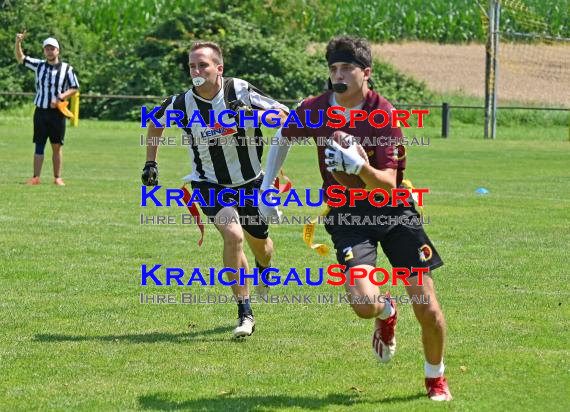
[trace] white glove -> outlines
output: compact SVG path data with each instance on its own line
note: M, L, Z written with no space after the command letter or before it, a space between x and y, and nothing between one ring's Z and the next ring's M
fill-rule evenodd
M273 203L273 193L271 192L265 195L259 190L259 210L262 216L267 218L276 217L280 220L283 213L278 209L278 206L270 206L265 204L262 200L264 197L267 203Z
M343 148L333 140L332 145L328 145L325 151L325 163L329 172L341 171L350 174L358 175L366 161L359 155L356 143L351 144L347 149Z

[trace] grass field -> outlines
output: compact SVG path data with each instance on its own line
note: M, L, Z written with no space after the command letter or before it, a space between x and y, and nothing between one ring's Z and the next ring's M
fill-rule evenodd
M448 321L447 374L455 401L438 405L425 398L419 327L409 306L401 305L397 355L389 365L378 365L370 351L371 322L357 319L348 305L255 305L257 332L242 342L230 339L236 313L234 305L140 305L139 293L167 293L228 294L225 287L140 287L141 264L185 268L221 268L221 238L208 226L204 247L197 247L198 230L193 226L140 226L139 213L180 215L181 209L140 208L140 171L145 160L136 124L87 121L69 129L64 154L64 188L51 185L51 151L48 147L42 185L31 187L21 184L30 176L32 163L31 117L0 117L1 192L0 215L0 329L0 410L189 410L212 411L256 410L414 411L435 410L534 410L561 411L570 409L570 293L566 263L570 241L570 145L565 127L502 127L496 141L483 141L481 127L454 123L452 138L441 140L437 126L407 133L431 137L430 147L410 147L407 174L419 188L429 187L425 209L432 222L426 229L447 264L435 273L438 295ZM315 269L335 263L333 254L322 259L300 243L301 226L272 227L276 250L274 267L308 267ZM285 168L297 188L320 188L314 148L294 147ZM160 184L175 189L189 169L186 148L179 146L159 150ZM315 288L290 286L274 289L279 294L328 294L340 291L329 285ZM290 207L284 213L296 215L315 211ZM324 229L319 227L316 240L330 243ZM491 192L484 197L473 193L480 186ZM383 256L377 266L389 266ZM403 286L391 290L403 294Z

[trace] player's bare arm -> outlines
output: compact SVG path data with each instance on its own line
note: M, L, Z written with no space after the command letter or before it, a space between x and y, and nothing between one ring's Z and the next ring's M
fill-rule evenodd
M390 190L396 187L397 173L396 169L386 169L380 170L375 168L368 164L364 164L360 173L359 176L364 182L366 185L366 189L371 190L376 188L380 188L386 190Z

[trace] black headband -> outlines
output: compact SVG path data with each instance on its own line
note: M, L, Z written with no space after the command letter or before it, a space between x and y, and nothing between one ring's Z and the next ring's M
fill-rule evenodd
M363 69L371 65L366 63L359 59L352 53L348 51L336 51L331 53L328 57L327 61L329 66L335 63L341 62L354 64L354 65L358 66Z

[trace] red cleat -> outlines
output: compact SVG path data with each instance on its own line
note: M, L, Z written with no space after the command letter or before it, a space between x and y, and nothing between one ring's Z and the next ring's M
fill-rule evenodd
M431 400L438 401L450 401L453 399L451 394L449 390L447 381L445 377L441 376L436 378L425 378L425 385L428 392L428 396Z
M395 310L394 314L390 317L384 320L376 318L375 322L376 328L372 337L372 341L373 353L380 362L385 363L390 361L395 354L396 348L395 330L397 322L397 309L394 301L389 300L389 302ZM391 296L387 292L386 297L387 301Z

